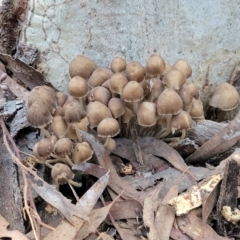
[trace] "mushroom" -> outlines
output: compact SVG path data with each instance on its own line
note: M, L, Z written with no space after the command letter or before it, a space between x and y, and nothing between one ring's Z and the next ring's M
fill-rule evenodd
M88 85L92 88L99 86L101 86L104 82L112 77L113 73L111 70L104 68L99 68L95 70L90 77L88 81Z
M51 175L54 180L57 184L66 184L68 183L76 187L80 187L83 185L80 183L74 182L72 179L74 178L74 174L71 170L67 165L60 163L58 163L54 165L51 171Z
M105 142L104 146L108 145L108 143L112 137L116 136L120 131L120 128L117 120L113 118L104 118L99 124L97 128L97 131L98 137L106 138L106 142Z
M171 122L172 133L174 134L176 130L180 130L182 133L180 139L184 139L186 135L186 130L192 128L193 122L191 118L191 117L188 112L182 110L177 114L172 117Z
M100 122L105 118L111 118L112 116L111 112L108 107L101 103L97 101L96 101L88 104L87 109L87 114L89 121L90 128L94 128L97 127Z
M126 75L129 81L133 81L142 82L144 80L146 73L145 74L145 69L139 62L135 61L133 62L131 62L127 64L126 71Z
M129 102L133 104L134 113L136 114L137 112L138 103L142 100L144 96L144 92L142 87L141 84L135 81L129 81L125 86L123 90L123 92L122 96L125 102Z
M87 142L83 142L81 143L77 143L74 148L72 159L73 159L74 164L78 164L82 163L91 159L93 154L93 151L89 144Z
M37 102L42 105L43 105L43 107L48 109L51 114L54 113L55 110L57 106L57 100L56 98L54 89L51 88L46 86L38 86L34 88L33 88L30 93L28 99L28 108L30 108L31 107L33 103Z
M49 132L53 133L59 138L60 138L64 137L68 130L68 125L65 120L64 120L62 116L57 116L59 115L55 116L54 116L51 123L50 124L48 128Z
M66 93L60 92L56 92L56 95L57 105L62 107L67 100L68 99L68 95L64 94Z
M89 92L88 97L88 101L91 102L98 101L102 103L107 106L108 103L111 98L111 94L109 90L107 88L100 86L98 86L94 88Z
M214 91L213 95L209 103L209 105L215 108L219 108L222 111L218 117L219 122L221 120L223 116L222 116L225 112L226 111L230 111L236 108L239 104L239 95L237 91L234 86L233 86L228 83L224 83L220 85L214 90Z
M72 166L74 165L69 157L71 154L73 150L73 144L71 140L65 137L58 140L55 145L55 151L54 149L55 154L61 158L62 161L64 157L64 162L69 165Z
M167 120L167 127L166 132L162 135L157 134L157 137L164 137L168 135L171 131L171 124L170 126L172 116L177 114L182 110L183 106L183 104L181 99L179 96L173 89L169 88L170 89L165 89L160 95L158 98L157 103L157 111L158 115L162 115L166 116Z
M151 102L158 98L160 94L164 91L164 85L161 80L157 78L152 78L154 79L150 79L148 83L148 87L150 91L149 101Z
M34 128L39 128L46 137L50 137L50 133L44 128L52 121L52 116L48 109L42 104L38 102L34 102L28 110L27 119L31 126L36 127Z
M128 79L121 73L115 73L110 79L110 84L111 90L112 92L120 95L121 97L122 95L122 93L125 86L128 82Z
M44 139L43 139L39 142L34 145L33 150L33 154L36 158L42 162L46 162L45 161L51 154L54 150L55 148L54 144L47 138L46 138Z
M79 76L87 80L91 75L93 72L93 71L97 69L97 65L90 59L82 55L79 55L72 59L72 60L70 63L69 68L69 72L70 78L72 78L76 76Z
M174 69L169 70L164 76L162 81L167 87L172 89L178 92L178 91L181 87L186 81L186 77L185 76L180 70L176 69L172 68Z
M185 110L189 113L191 111L193 99L199 99L199 94L197 86L190 82L185 82L180 89L178 93L182 100L183 101L184 109Z
M72 125L76 132L77 138L79 142L82 142L82 140L78 125L78 124L81 120L82 119L86 116L86 113L80 104L75 102L72 102L67 105L65 112L65 116L64 118L67 123L68 124Z
M124 103L121 99L117 98L111 98L108 104L108 108L109 108L114 118L118 118L124 114L125 112Z
M87 96L88 92L88 86L87 81L83 78L79 76L75 76L69 81L68 86L68 91L70 95L71 96L79 99L81 105L84 107L83 101L86 96Z
M112 72L117 73L119 73L125 71L126 67L126 65L127 65L125 60L123 58L119 57L115 57L112 61L110 67L112 71Z
M122 121L124 125L125 123L125 132L124 136L126 133L127 138L129 135L129 131L130 121L134 116L134 115L131 109L130 109L126 107L125 108L125 112L122 116Z
M156 54L152 54L149 58L146 64L146 74L151 77L158 77L156 78L160 79L160 74L161 76L164 72L165 68L165 62L163 58L160 55Z
M203 105L201 100L200 98L198 99L193 98L192 103L192 107L190 113L189 113L192 119L196 121L203 120L205 118L204 115Z
M191 77L192 73L192 69L190 65L186 60L182 59L179 59L174 63L173 68L175 68L181 71L186 77L187 78Z

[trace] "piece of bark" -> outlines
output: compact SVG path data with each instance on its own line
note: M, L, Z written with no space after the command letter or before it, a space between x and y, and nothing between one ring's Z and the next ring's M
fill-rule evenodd
M0 131L0 189L0 211L2 215L10 224L10 229L18 230L23 233L25 232L24 223L22 213L23 206L22 202L23 202L18 180L19 176L18 170L16 166L13 162L3 143L2 135Z

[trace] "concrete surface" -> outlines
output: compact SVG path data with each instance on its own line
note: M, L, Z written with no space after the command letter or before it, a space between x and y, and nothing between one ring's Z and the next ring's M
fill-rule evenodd
M39 62L38 67L45 75L48 81L61 90L66 91L66 87L69 80L68 73L68 65L71 59L78 54L83 54L91 58L101 67L108 67L112 59L116 56L122 56L128 61L137 60L144 64L150 54L155 52L161 54L168 63L172 64L179 58L184 58L190 62L193 68L193 75L191 80L195 82L203 93L204 100L211 92L213 87L220 83L228 81L234 68L239 61L240 51L240 13L240 1L236 0L207 0L203 1L199 0L160 0L145 1L141 0L88 0L29 0L30 7L27 22L21 37L21 41L36 45L42 53Z

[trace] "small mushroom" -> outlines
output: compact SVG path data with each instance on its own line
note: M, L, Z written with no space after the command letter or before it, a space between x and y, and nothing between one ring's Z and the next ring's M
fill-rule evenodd
M79 76L87 80L88 80L91 75L96 68L97 70L97 65L90 59L82 55L79 55L72 59L72 60L70 63L69 68L69 72L70 78L72 78L76 76Z
M192 107L190 113L189 113L192 119L196 121L203 120L205 118L204 115L204 111L202 102L200 98L198 99L193 98L192 103Z
M119 73L125 71L126 67L126 65L127 65L125 60L123 58L119 57L115 57L112 61L110 67L112 71L112 72L117 73Z
M80 183L74 182L72 179L74 178L74 174L71 170L67 165L60 163L58 163L54 165L51 171L51 175L54 180L57 184L66 184L68 183L76 187L80 187L83 185Z
M73 155L72 159L73 159L74 164L78 164L82 163L91 159L93 154L93 151L89 144L87 142L83 142L81 143L77 143L74 148Z
M90 77L88 81L88 85L92 88L99 86L101 86L104 82L112 77L113 73L111 70L104 68L99 68L95 70Z
M65 136L68 130L68 125L62 116L59 116L57 115L53 117L52 121L49 126L48 128L49 132L51 132L55 134L58 138L61 138Z
M139 62L135 61L133 62L131 62L127 64L126 71L126 75L129 81L133 81L142 82L144 79L146 75L145 70L145 69Z
M108 107L101 103L101 102L96 101L88 104L87 109L87 114L89 121L90 128L94 128L97 127L100 122L105 118L111 118L112 116L111 112Z
M89 92L88 97L88 101L91 102L98 101L102 103L107 106L108 103L111 98L111 94L109 90L107 88L100 86L98 86L94 88Z
M65 163L71 166L73 166L73 164L70 158L69 157L71 154L73 150L73 144L71 140L65 137L58 140L55 145L55 149L54 151L56 155L60 157L65 159Z
M125 86L128 82L128 79L121 73L115 73L110 79L111 91L116 94L119 94L121 96L123 92L123 90Z
M27 119L31 126L35 127L40 129L47 138L48 136L49 138L50 134L45 128L49 123L51 123L53 117L52 116L48 109L42 104L38 102L34 102L28 110Z
M146 74L151 77L158 77L156 78L160 79L160 74L161 76L164 72L165 68L165 62L163 58L160 55L156 54L152 54L149 58L146 65Z
M182 59L179 59L174 63L173 68L175 68L181 71L186 77L187 78L191 77L192 73L192 69L190 65L186 60Z

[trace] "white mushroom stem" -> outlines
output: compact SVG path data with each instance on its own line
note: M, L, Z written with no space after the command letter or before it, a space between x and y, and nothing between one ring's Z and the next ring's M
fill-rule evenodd
M47 130L43 127L39 129L41 130L41 131L46 138L50 137L51 135L48 130Z
M170 134L171 132L171 121L172 115L166 115L167 122L167 126L166 129L161 130L157 135L156 133L156 138L163 138Z
M58 162L60 161L65 163L72 167L74 165L68 156L66 154L65 158L60 157L52 153L51 153L50 157L51 156L56 159L52 159L48 160L47 159L48 163L53 163Z
M78 183L70 179L66 179L67 182L72 185L76 187L82 187L82 183Z

